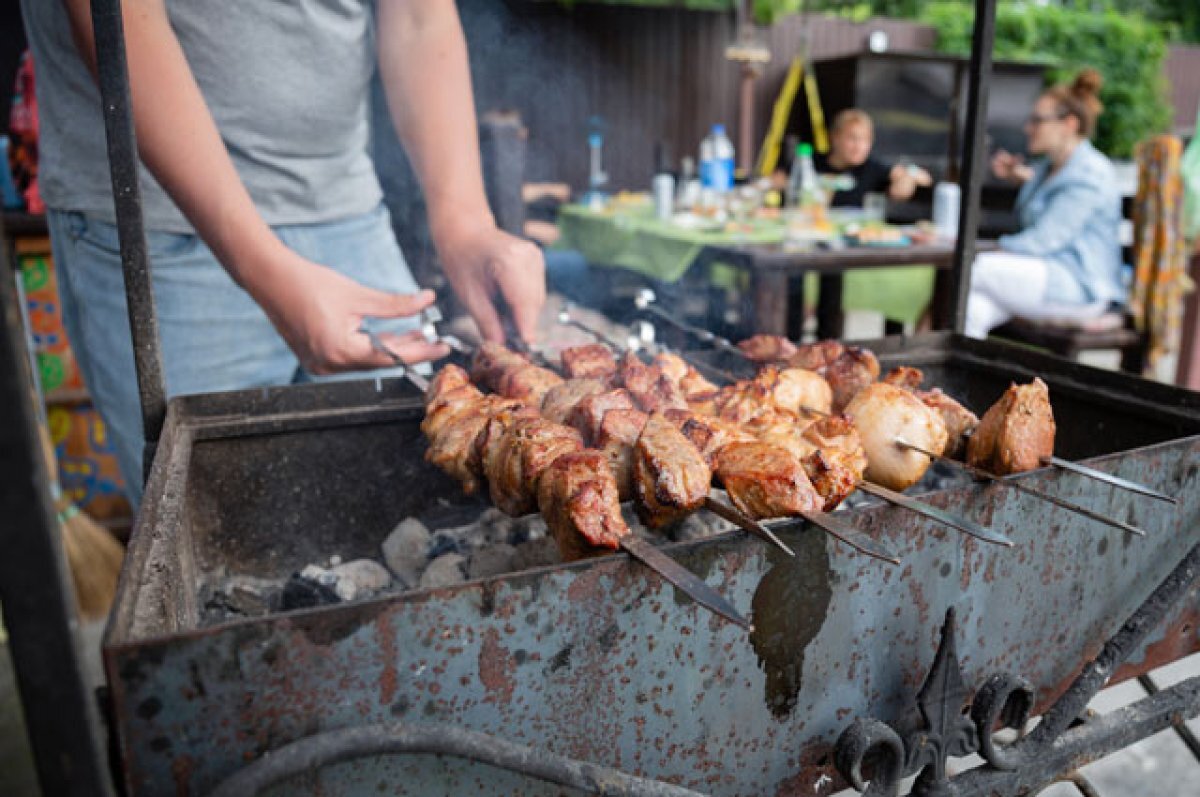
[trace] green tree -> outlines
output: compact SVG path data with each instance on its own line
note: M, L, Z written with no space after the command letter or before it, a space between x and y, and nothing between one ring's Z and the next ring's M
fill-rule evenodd
M1095 140L1098 147L1114 157L1128 157L1139 139L1167 130L1172 116L1163 76L1163 63L1167 53L1167 34L1163 26L1135 13L1124 13L1112 7L1098 11L1070 6L1036 6L1004 2L997 10L995 44L996 58L1046 62L1050 67L1048 75L1052 82L1068 82L1082 67L1095 67L1106 80L1100 97L1106 108L1100 118ZM963 55L970 52L973 18L969 5L959 0L943 0L927 4L920 18L937 28L939 50Z

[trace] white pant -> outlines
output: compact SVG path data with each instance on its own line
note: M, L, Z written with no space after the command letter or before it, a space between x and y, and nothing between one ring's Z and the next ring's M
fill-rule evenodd
M975 338L986 338L990 331L1015 317L1034 319L1058 319L1081 320L1097 317L1107 311L1108 303L1104 301L1085 304L1049 304L1044 301L1047 279L1047 266L1041 258L1000 251L980 253L975 260L971 276L971 286L968 298L965 335Z

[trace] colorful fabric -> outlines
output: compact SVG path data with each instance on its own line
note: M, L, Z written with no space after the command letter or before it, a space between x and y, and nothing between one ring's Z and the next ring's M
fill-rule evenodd
M1138 191L1133 210L1134 234L1134 279L1130 299L1130 308L1139 330L1148 337L1147 370L1153 369L1157 361L1177 344L1183 311L1182 295L1192 288L1186 269L1186 251L1182 226L1183 188L1181 174L1182 143L1176 136L1158 136L1140 143L1135 154L1138 165Z

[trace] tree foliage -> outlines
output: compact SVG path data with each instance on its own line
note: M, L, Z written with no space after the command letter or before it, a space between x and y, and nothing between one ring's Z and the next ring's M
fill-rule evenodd
M1124 14L1114 9L1097 11L1066 7L1004 4L996 12L995 58L1044 62L1050 65L1049 76L1053 82L1069 82L1082 67L1095 67L1106 80L1100 97L1106 108L1099 121L1095 144L1114 157L1128 157L1139 139L1168 129L1172 116L1162 69L1167 52L1167 36L1162 26L1136 14ZM942 0L926 5L921 18L938 29L938 49L962 55L970 52L973 16L961 1Z

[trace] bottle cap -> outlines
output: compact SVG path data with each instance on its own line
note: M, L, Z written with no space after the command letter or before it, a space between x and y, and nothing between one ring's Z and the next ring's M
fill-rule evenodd
M814 153L811 145L807 143L798 143L795 151L797 156L810 156Z
M725 134L725 128L723 124L713 124L712 131L714 134L723 135Z

